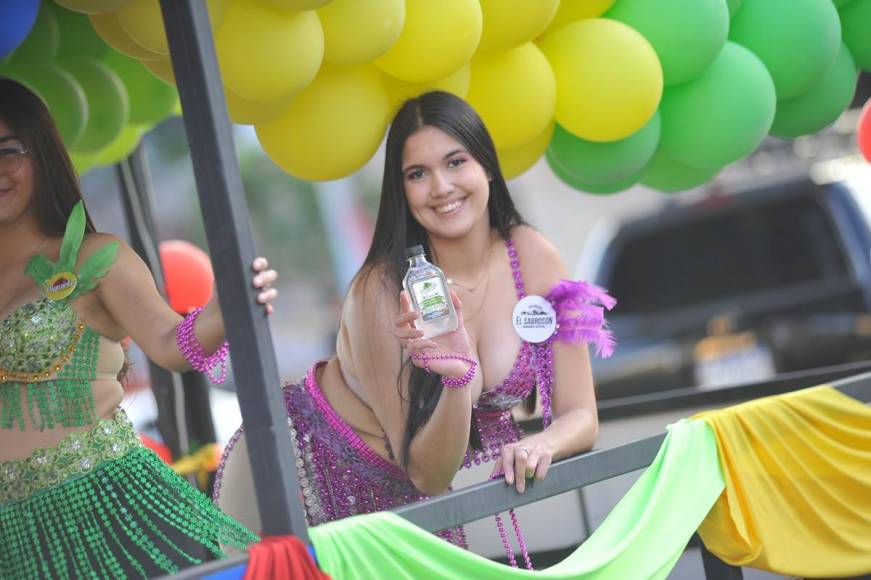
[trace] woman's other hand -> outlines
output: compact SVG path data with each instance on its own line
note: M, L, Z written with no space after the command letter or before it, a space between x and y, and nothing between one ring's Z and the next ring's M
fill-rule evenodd
M252 269L255 273L252 279L252 286L260 290L257 299L257 303L265 305L265 311L267 315L272 314L274 309L272 303L278 295L278 290L271 286L278 278L277 272L273 269L268 268L269 265L267 259L263 257L256 257L252 263Z
M500 475L504 476L506 484L515 486L519 493L524 493L526 486L526 480L533 478L543 480L546 475L553 460L554 453L550 446L543 442L535 441L534 436L516 442L504 445L501 451L501 457L497 460L490 478L492 479Z

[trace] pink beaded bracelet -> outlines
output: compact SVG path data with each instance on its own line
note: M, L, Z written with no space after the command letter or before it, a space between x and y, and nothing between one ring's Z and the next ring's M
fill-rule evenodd
M474 377L477 370L477 362L469 356L461 354L444 354L430 355L424 352L410 354L411 358L415 360L423 361L424 369L427 373L432 373L429 363L432 360L443 360L447 359L460 360L469 363L469 367L465 373L461 376L456 378L442 376L441 383L444 387L451 388L464 388Z
M227 373L226 361L229 353L229 344L225 341L218 350L211 355L206 355L194 332L195 320L203 310L201 307L195 309L178 324L176 331L176 343L181 353L194 370L204 373L213 384L220 384L225 381ZM220 364L220 372L218 376L213 375L211 371Z

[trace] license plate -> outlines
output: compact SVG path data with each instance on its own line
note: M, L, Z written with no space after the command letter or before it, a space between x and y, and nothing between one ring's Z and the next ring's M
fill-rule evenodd
M759 344L751 332L736 335L709 337L700 342L696 349L695 373L697 385L703 388L712 388L761 381L771 378L776 374L774 359L769 348L763 344Z

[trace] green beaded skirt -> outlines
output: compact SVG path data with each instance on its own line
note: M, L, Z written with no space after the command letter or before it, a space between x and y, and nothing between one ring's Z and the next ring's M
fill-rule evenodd
M63 579L149 577L173 572L201 562L208 552L218 558L224 555L221 545L243 548L259 539L254 534L217 509L206 496L192 486L141 444L125 414L120 410L113 418L100 420L92 430L71 433L54 448L38 450L24 460L0 462L0 579L53 578Z

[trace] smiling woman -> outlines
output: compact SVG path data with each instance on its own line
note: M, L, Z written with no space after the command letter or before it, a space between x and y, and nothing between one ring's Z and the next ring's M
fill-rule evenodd
M183 320L163 301L146 266L130 248L112 235L97 233L86 212L76 176L55 125L43 101L16 81L0 78L0 358L0 576L14 578L151 577L199 562L206 550L219 557L223 552L219 542L242 547L257 540L255 535L224 514L141 443L120 405L123 391L118 377L125 361L120 339L129 336L157 363L172 370L208 370L225 359L224 327L217 301ZM258 300L267 304L275 295L269 286L276 276L260 258L252 284L262 289Z
M581 282L566 281L567 271L553 244L526 224L516 210L501 172L492 140L477 113L465 101L445 92L432 92L407 101L398 112L388 133L381 199L372 246L349 291L343 310L334 358L314 365L303 380L283 387L308 521L313 525L362 513L385 510L447 491L458 469L493 461L493 474L523 493L528 478L545 478L551 462L592 448L598 427L587 342L606 355L614 348L602 314L615 303L603 290ZM418 245L454 283L450 294L459 317L457 330L424 340L419 313L413 310L401 282L406 269L406 249ZM244 431L240 428L227 447L215 493L224 508L258 526L248 475ZM514 325L514 312L520 300L556 309L550 325L529 341L525 330ZM531 411L539 395L546 429L540 433L524 437L512 418L511 409L525 401ZM440 534L458 544L466 545L462 528Z

